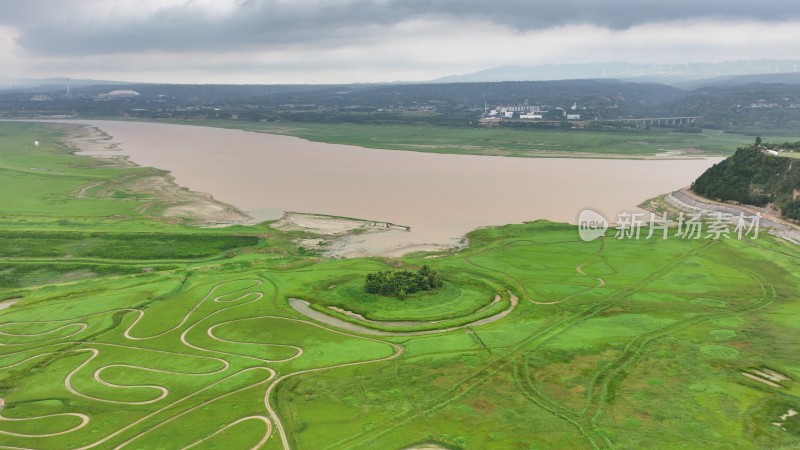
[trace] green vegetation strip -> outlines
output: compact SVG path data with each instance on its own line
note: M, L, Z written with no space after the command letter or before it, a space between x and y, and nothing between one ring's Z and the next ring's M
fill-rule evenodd
M255 236L208 235L198 234L78 232L34 231L16 231L0 231L0 257L56 257L95 258L142 260L203 258L238 248L257 245L259 239Z
M228 128L293 136L318 142L353 145L369 148L438 153L525 157L589 157L620 156L634 158L659 155L669 151L681 151L686 156L729 155L735 148L752 142L752 137L712 130L705 130L701 133L678 133L671 130L616 130L608 131L586 130L554 130L540 129L528 130L435 126L420 124L396 125L334 124L295 122L252 122L240 120L190 120L171 123ZM784 136L766 136L765 140L781 141L792 138Z

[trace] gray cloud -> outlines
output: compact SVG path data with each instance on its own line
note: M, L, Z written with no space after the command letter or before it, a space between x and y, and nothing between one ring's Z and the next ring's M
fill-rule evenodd
M591 24L612 29L625 29L633 26L657 22L700 19L779 21L800 18L800 3L770 0L760 2L736 0L573 0L510 0L491 2L465 2L457 0L411 0L402 2L405 7L414 11L475 18L484 17L498 24L507 25L523 31L570 24Z
M607 0L503 0L494 2L458 0L380 0L320 1L316 2L267 0L244 0L237 2L234 10L225 14L214 13L192 3L188 3L156 9L144 15L129 16L123 15L99 18L86 11L86 0L30 0L12 6L4 5L0 23L14 27L18 32L17 44L27 52L44 55L95 55L124 53L171 52L258 48L273 48L312 43L316 46L329 47L368 40L394 25L412 20L439 19L450 22L464 21L467 28L472 21L493 23L520 31L539 30L561 25L590 24L617 30L655 22L710 19L728 20L784 21L800 18L800 3L771 0L758 2L733 0Z

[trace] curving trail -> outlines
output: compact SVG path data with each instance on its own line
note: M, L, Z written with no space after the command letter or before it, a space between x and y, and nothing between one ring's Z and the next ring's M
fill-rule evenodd
M254 420L260 421L265 424L266 430L262 438L252 449L257 449L263 446L270 437L272 430L272 424L268 418L263 416L249 416L247 417L241 418L231 423L226 425L213 433L204 438L203 438L188 446L183 447L181 450L185 450L196 447L237 425L244 422Z
M113 364L101 367L94 371L92 377L100 384L110 388L121 389L152 389L160 392L159 396L151 400L135 402L130 400L126 402L99 398L91 396L78 392L72 385L72 378L82 369L91 363L100 353L98 349L87 347L87 348L69 351L76 352L90 352L91 356L68 375L64 383L68 391L77 396L91 400L109 403L132 405L142 405L154 403L164 398L170 393L166 387L158 385L122 385L111 383L102 379L101 374L105 370L113 368L126 368L159 374L184 376L205 376L218 374L227 370L230 365L227 361L214 358L222 363L222 367L218 370L210 372L202 372L196 373L181 371L183 372L157 369L127 364ZM184 356L185 355L172 352L154 351L160 353L178 355ZM131 347L126 348L138 351L142 351L142 349ZM105 344L114 347L126 347L110 344Z
M29 422L54 417L61 417L65 416L81 418L81 423L72 428L59 432L40 434L26 434L9 432L0 430L0 435L4 435L29 438L41 438L58 436L74 432L86 426L91 421L88 415L77 413L60 413L28 418L7 418L0 415L0 422Z
M75 322L103 314L135 312L138 316L123 334L126 339L136 341L149 340L164 336L185 324L193 313L219 288L229 282L224 282L217 285L184 316L179 324L164 332L148 337L134 337L129 334L134 326L140 322L145 315L144 311L132 309L122 309L99 312L79 319L66 319L47 321L11 322L0 324L0 328L33 324L57 324L70 321L74 322L46 331L37 333L20 333L0 332L0 335L18 338L30 338L50 335L64 329L77 326L78 331L56 338L41 340L30 340L26 343L3 344L3 346L26 346L48 342L44 347L37 347L1 355L3 357L25 354L48 346L60 347L66 344L87 344L92 346L64 350L58 347L53 351L41 352L0 368L7 369L23 366L37 359L69 353L86 353L89 357L68 373L64 380L65 389L75 396L96 402L133 406L153 404L165 399L171 392L164 386L152 384L144 385L122 385L104 380L102 376L104 371L114 368L129 369L163 375L199 377L204 377L220 374L228 370L231 365L227 360L216 357L108 343L74 341L70 339L90 327L85 321ZM73 386L73 379L89 365L101 356L101 347L124 349L134 352L152 352L166 357L175 356L213 361L219 365L219 369L203 372L176 371L131 364L110 364L102 366L93 371L91 377L97 384L110 389L150 389L158 392L156 397L143 401L121 401L102 398L82 393ZM61 413L21 419L1 418L5 421L16 422L45 419L50 417L67 416L81 417L82 422L75 427L61 432L51 433L26 434L0 431L0 434L37 439L68 434L84 428L91 420L88 415L76 413ZM156 414L166 411L198 393L195 393L170 404L92 444L80 448L94 448ZM231 303L248 296L255 296L254 301L264 296L257 292L251 292L236 298L225 300L230 293L214 298L213 301L220 303ZM275 377L274 369L264 368L269 374L267 381ZM137 434L134 439L149 433L149 429ZM253 285L246 289L260 285L261 280L253 280Z
M185 314L178 324L160 333L146 337L135 337L131 336L131 332L136 325L141 321L145 314L144 311L137 310L138 316L131 325L130 324L123 334L126 339L139 341L157 338L179 329L186 323L193 314L211 298L215 291L226 284L234 282L239 280L220 283L215 286L189 311ZM230 303L244 298L250 295L254 295L257 297L252 301L256 301L264 296L259 292L252 292L243 295L235 299L229 300L222 300L222 298L233 293L220 295L216 297L211 301L218 303ZM259 286L263 284L262 280L254 280L254 285L244 289L251 289Z
M281 420L279 416L270 403L271 394L281 381L295 376L327 370L361 365L387 361L400 357L404 353L404 349L400 345L366 337L364 339L374 342L392 346L395 350L393 354L380 359L347 363L332 366L303 370L282 376L276 379L268 388L264 396L264 403L278 430L283 448L287 450L291 448ZM347 336L352 336L354 335L341 331L333 330L311 322L301 321L332 332Z
M529 245L555 245L567 243L573 243L576 241L563 241L542 243L525 239L520 239L511 241L499 247L491 247L463 258L464 262L482 270L495 273L514 284L525 300L538 305L555 305L575 297L586 293L592 290L604 287L606 283L605 279L588 274L583 271L583 267L588 264L601 257L605 246L605 238L601 237L598 241L600 245L596 253L587 260L581 263L576 266L576 271L580 274L587 277L595 278L599 283L595 286L589 287L564 297L557 300L535 300L529 295L528 291L522 282L508 273L504 271L481 265L473 261L472 258L486 254L499 248L504 249L522 243Z
M73 327L79 327L76 331L65 336L48 339L32 341L36 343L59 341L73 337L88 329L88 324L84 323L73 323L71 324L67 324L45 332L25 334L21 333L12 333L0 331L0 336L6 336L16 338L24 338L44 336L56 333L61 330ZM40 323L50 323L48 322L39 321L37 322L21 322L0 324L0 329L9 325L14 325ZM25 346L30 345L30 342L13 344L0 342L0 347L21 346Z
M250 390L262 390L264 414L251 414L226 423L184 448L197 448L242 423L256 421L264 424L264 432L253 448L262 448L276 430L285 449L291 448L280 417L270 403L270 397L280 382L290 377L307 373L391 360L401 355L404 350L398 345L329 328L313 321L274 315L250 315L222 320L222 314L261 301L265 295L256 289L264 283L260 279L227 281L215 285L184 314L177 323L162 331L149 336L137 332L149 315L144 310L124 308L100 312L78 318L47 321L23 321L0 323L0 337L15 339L14 343L0 341L0 347L19 349L6 353L0 353L0 358L16 357L20 359L0 367L4 370L23 368L41 361L53 360L62 355L83 355L84 359L65 375L62 385L70 394L92 403L148 408L146 414L118 429L85 445L64 449L79 450L134 447L138 441L156 430L185 419L190 413ZM303 347L288 344L244 342L221 338L217 334L222 326L236 326L244 320L271 319L312 326L328 332L389 346L393 351L389 356L307 369L280 375L270 365L290 362L305 355ZM119 335L123 340L138 343L151 343L148 347L75 339L91 328L88 318L110 314L136 315ZM65 412L34 417L11 418L0 415L0 422L15 423L42 421L59 417L76 417L81 422L66 430L36 433L0 431L0 435L29 439L39 439L69 435L87 427L93 420L90 414ZM200 388L185 395L173 394L167 384L145 383L138 384L113 382L103 377L112 369L118 377L126 372L157 375L159 379L170 380L197 377ZM276 359L261 358L235 352L236 348L249 345L293 350L289 357ZM178 358L194 360L207 366L206 370L191 370L191 364L184 370L158 368L158 362ZM105 398L84 392L74 384L79 377L83 386L89 380L106 390L124 393L116 398ZM115 351L115 359L145 356L150 363L116 362L104 364L105 353ZM43 327L52 324L52 329L34 333L10 332L10 328L21 329L27 326ZM153 393L143 399L121 401L125 391ZM244 385L221 393L210 393L236 380L248 380ZM202 336L230 351L206 347L195 339ZM218 294L227 285L243 281L247 284L230 292ZM201 314L201 308L210 305L221 306ZM149 347L166 345L179 346L176 350ZM8 400L2 399L0 403L0 413ZM231 372L235 364L243 368Z
M407 336L419 336L444 333L481 325L485 325L502 319L512 312L518 306L518 297L509 291L509 307L493 315L462 325L430 330L416 331L389 331L379 330L353 322L349 322L313 309L308 301L292 298L288 300L289 305L298 312L309 318L339 329L367 335L400 337ZM415 322L413 323L432 325L439 323L439 321L431 321L427 322ZM480 309L481 311L498 302L494 300L488 307ZM382 322L370 321L373 324Z
M530 299L528 299L531 303L539 305L553 305L558 304L573 298L580 295L584 294L592 290L604 287L606 285L606 281L599 277L595 277L592 275L588 274L583 271L583 266L587 264L587 261L576 266L576 271L580 274L587 277L594 277L599 283L595 286L589 287L564 297L558 300L552 301L537 301Z
M218 400L228 397L267 383L275 377L276 372L272 369L259 367L241 370L195 393L190 395L179 401L180 402L195 396L238 375L252 371L266 371L269 375L266 379L249 386L217 396L201 402L194 406L166 420L164 420L114 447L115 450L123 448L135 441L143 437L147 434L184 416ZM124 428L103 440L89 446L81 447L75 450L85 450L96 446L125 430ZM157 411L130 426L137 424L144 420L153 416L160 411Z
M213 333L214 329L220 326L238 322L246 320L250 320L260 318L266 318L285 319L287 318L276 316L258 316L241 319L237 319L219 323L207 329L207 335L213 340L227 344L233 344L239 346L244 345L277 347L284 348L290 348L296 351L295 355L288 358L274 360L262 359L260 361L276 363L277 362L287 362L296 359L303 355L304 351L301 347L292 345L276 344L268 344L228 340L220 338Z

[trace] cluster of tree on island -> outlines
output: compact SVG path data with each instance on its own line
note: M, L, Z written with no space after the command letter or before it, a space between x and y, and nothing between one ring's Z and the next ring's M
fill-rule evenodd
M392 271L384 271L368 274L365 279L364 286L364 290L368 293L402 298L407 295L422 291L428 291L442 286L443 284L441 277L438 271L424 264L419 270L415 271L406 270Z

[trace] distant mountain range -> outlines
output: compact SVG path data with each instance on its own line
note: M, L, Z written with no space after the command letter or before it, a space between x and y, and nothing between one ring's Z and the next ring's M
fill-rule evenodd
M792 72L790 73L781 73L763 74L745 75L725 76L706 79L685 81L671 84L675 87L688 90L692 90L709 87L724 88L728 88L748 85L753 83L770 84L780 84L795 85L800 84L800 72Z
M513 81L536 81L582 79L616 79L628 81L658 83L672 85L684 85L679 87L691 89L715 85L714 83L726 83L736 82L733 78L741 76L762 76L775 77L776 81L764 82L787 82L782 80L789 80L793 83L800 83L800 60L748 60L716 63L654 64L635 64L619 62L601 63L555 64L535 66L511 66L492 68L464 75L443 77L432 81L438 83ZM761 81L756 78L750 80L740 80L744 83Z
M800 128L800 73L786 73L731 75L684 81L670 85L645 81L641 79L623 81L617 78L529 81L321 85L126 84L71 79L71 96L65 96L66 81L61 79L35 80L45 87L20 87L0 91L0 113L10 117L34 115L61 115L119 117L209 119L236 118L240 120L394 124L424 122L432 125L467 126L476 124L487 107L533 105L547 112L543 122L510 121L499 126L532 128L574 126L561 123L566 109L574 109L582 121L592 125L622 119L672 117L694 117L693 126L679 127L679 132L701 132L702 128L757 134L778 130L794 137ZM141 95L121 101L91 102L116 89L134 90ZM405 114L419 111L427 114Z
M617 80L641 83L659 83L687 90L709 87L731 87L755 83L776 84L800 84L800 60L745 60L719 63L652 64L636 64L620 62L598 63L556 64L533 66L509 66L492 68L468 74L449 76L425 82L400 82L359 85L340 85L361 87L372 86L413 84L411 85L519 81L596 80ZM46 93L66 90L67 78L44 78L40 79L0 77L0 91L39 92ZM69 79L70 89L98 86L142 85L143 83L82 79ZM294 87L301 91L313 90L314 85L279 85L283 91L290 91ZM321 88L332 85L316 85Z
M62 90L66 91L67 83L67 78L45 78L39 79L6 77L0 76L0 90L18 90L23 91L32 90L44 92L52 92ZM127 82L79 79L69 79L70 89L99 85L112 85L114 86L132 84Z

